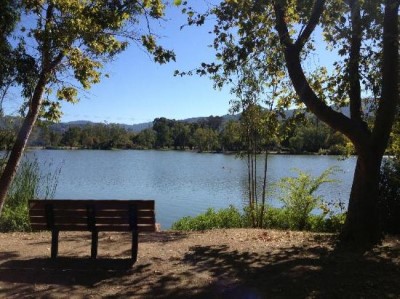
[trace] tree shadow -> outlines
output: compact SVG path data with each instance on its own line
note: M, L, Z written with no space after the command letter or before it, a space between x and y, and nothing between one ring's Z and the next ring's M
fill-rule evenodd
M0 281L11 287L0 289L0 295L5 294L8 296L24 297L29 296L35 297L58 296L57 294L64 296L70 291L77 297L88 295L83 290L94 287L110 279L115 280L125 276L140 275L149 265L145 263L134 267L131 259L98 259L94 260L85 258L67 258L61 257L54 260L47 258L36 258L24 260L10 260L1 264ZM46 285L51 286L47 290L37 289L36 285Z
M301 246L280 245L276 247L266 244L265 250L245 251L234 250L228 245L195 245L180 255L176 254L144 257L133 266L129 259L114 259L60 258L53 260L46 258L21 259L15 252L5 253L4 262L0 264L0 281L4 287L0 290L0 294L15 297L36 296L41 297L63 295L70 293L77 297L100 296L112 298L128 297L145 298L247 298L251 299L266 298L400 298L400 242L395 246L379 246L364 254L352 251L334 250L323 240L314 239ZM178 234L170 237L156 239L162 243L155 246L162 246L164 242L185 236Z
M113 298L135 296L146 298L244 298L248 299L269 298L400 298L400 290L398 286L400 279L400 248L386 248L382 247L365 254L348 251L336 251L317 244L309 246L295 246L264 252L240 252L236 250L232 250L226 245L205 246L199 245L193 246L180 260L176 260L174 266L178 268L183 265L188 266L187 270L181 272L177 271L162 273L155 277L153 273L147 272L143 280L134 282L126 277L119 282L122 286L122 290ZM196 283L205 273L209 273L210 281ZM151 280L151 286L148 285Z
M193 271L210 271L217 279L210 287L198 296L202 297L217 298L330 298L382 298L387 297L400 298L400 290L398 286L400 279L400 262L393 263L389 257L399 257L400 252L399 248L385 248L362 255L356 252L343 251L329 251L323 247L292 247L276 252L254 253L230 251L227 246L195 246L185 255L184 260L193 266ZM385 257L380 256L382 252Z
M12 283L22 283L35 284L39 283L48 284L57 284L66 285L72 283L87 286L92 285L107 278L122 275L132 269L133 263L131 259L96 259L80 258L60 257L55 259L45 258L36 258L24 260L10 260L1 264L0 281ZM135 271L140 272L147 265L140 265L140 267L136 267ZM24 275L19 274L24 273Z

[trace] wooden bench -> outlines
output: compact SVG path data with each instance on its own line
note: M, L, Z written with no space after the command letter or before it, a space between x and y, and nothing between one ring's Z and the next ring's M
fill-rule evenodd
M58 252L58 240L60 231L89 231L92 233L91 256L94 260L97 256L98 234L99 231L111 231L132 232L132 248L131 257L134 263L137 259L138 245L138 232L154 232L156 227L155 224L154 200L29 200L29 209L30 221L32 230L49 230L52 232L51 251L51 257L56 259Z

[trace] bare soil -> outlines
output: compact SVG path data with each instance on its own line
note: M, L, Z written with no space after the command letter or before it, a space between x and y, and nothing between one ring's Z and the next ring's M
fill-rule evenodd
M95 298L99 297L120 298L296 298L400 298L400 237L389 237L379 246L363 255L353 251L334 250L336 235L249 229L230 229L188 233L168 231L140 235L138 260L134 265L129 261L131 238L129 234L115 233L101 233L99 237L99 256L97 260L90 260L90 233L60 232L59 259L50 260L50 232L0 234L0 297L15 298L33 297L60 298Z

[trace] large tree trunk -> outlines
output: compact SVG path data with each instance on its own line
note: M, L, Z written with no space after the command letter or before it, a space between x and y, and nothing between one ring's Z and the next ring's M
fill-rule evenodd
M289 75L296 91L303 103L320 119L336 130L346 135L356 147L358 158L350 197L346 222L342 235L342 240L358 245L370 245L377 242L380 237L380 232L378 204L378 192L381 160L386 148L396 112L399 104L398 76L399 68L398 18L399 0L385 0L385 9L383 41L382 92L372 133L361 117L360 110L361 95L359 85L359 58L360 44L359 38L360 30L359 25L359 1L351 1L352 21L353 21L350 59L353 63L349 69L350 75L358 80L351 82L350 95L351 119L327 106L314 92L307 81L302 68L300 54L304 45L317 25L324 9L324 0L316 0L309 22L305 29L295 42L291 38L285 19L285 10L279 1L275 1L276 27L283 47Z
M371 154L365 155L359 155L357 161L349 202L347 216L344 228L340 239L346 243L368 246L375 244L380 240L381 236L378 205L378 193L381 157Z
M28 112L25 118L17 136L15 143L12 149L5 168L0 178L0 216L4 205L7 194L10 187L15 176L25 148L30 135L35 124L40 111L41 104L41 100L44 90L46 83L46 75L42 74L39 79L30 103Z

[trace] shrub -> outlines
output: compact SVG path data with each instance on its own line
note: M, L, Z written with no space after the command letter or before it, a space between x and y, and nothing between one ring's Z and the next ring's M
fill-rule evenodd
M264 228L279 229L286 230L290 228L289 223L288 216L285 210L283 209L267 206L264 221Z
M187 216L180 219L172 225L171 230L195 231L222 228L252 228L252 223L249 214L249 209L245 207L243 213L240 213L239 210L232 206L228 208L216 211L211 208L204 213L194 217ZM326 217L323 215L311 215L308 219L305 229L317 232L339 232L344 222L345 214L339 214ZM291 229L290 219L286 210L284 209L267 206L266 209L263 228L276 229L280 229L284 230Z
M193 230L197 231L200 230L204 230L216 228L236 228L243 227L243 220L242 216L238 210L234 206L230 206L227 208L216 211L212 208L210 208L203 214L193 217L188 216L182 218L173 224L171 228L175 230L184 230L189 231Z
M287 215L290 229L305 230L312 211L317 208L325 208L322 200L322 196L316 196L314 194L322 184L327 183L336 182L328 177L335 171L337 171L337 167L332 167L325 170L319 177L312 177L311 175L300 170L296 170L298 177L286 177L277 183L281 190L281 194L279 198L283 202L283 207ZM324 211L324 215L325 217L328 211Z

